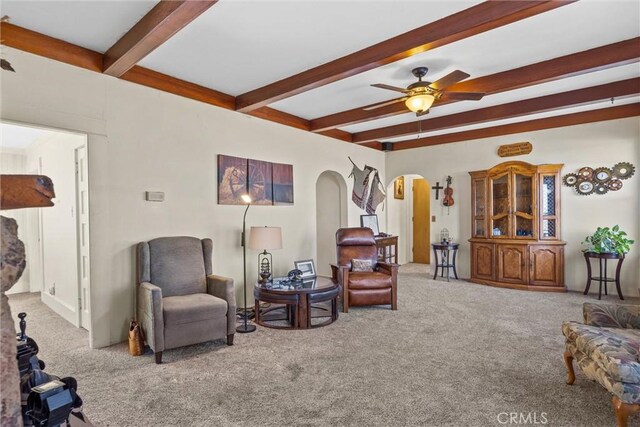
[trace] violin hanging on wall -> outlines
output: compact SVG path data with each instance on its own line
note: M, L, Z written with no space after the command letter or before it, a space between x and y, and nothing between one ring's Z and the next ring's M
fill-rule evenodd
M444 193L445 195L443 201L443 205L447 207L453 206L454 205L453 192L453 188L451 188L452 177L451 176L447 176L446 180L447 184L446 188L444 189Z

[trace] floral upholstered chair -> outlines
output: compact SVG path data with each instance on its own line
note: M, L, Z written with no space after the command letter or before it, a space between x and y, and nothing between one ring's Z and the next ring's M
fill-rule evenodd
M619 427L626 427L628 417L640 410L640 305L622 305L586 303L583 306L584 323L569 321L563 323L562 329L566 339L566 349L564 357L568 372L567 384L573 384L575 380L573 362L574 358L584 374L589 378L599 383L610 392Z

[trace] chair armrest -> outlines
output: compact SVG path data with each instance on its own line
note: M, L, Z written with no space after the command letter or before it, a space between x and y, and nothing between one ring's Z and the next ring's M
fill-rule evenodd
M164 326L162 300L162 292L161 288L148 282L143 282L138 285L137 306L137 319L141 326L148 345L156 352L164 351Z
M349 271L349 267L347 266L339 266L335 264L331 264L332 276L332 280L337 283L342 284L344 275Z
M339 282L340 271L340 267L336 264L330 264L331 268L332 276L332 280L335 282Z
M378 262L377 265L380 269L384 270L387 274L392 275L395 271L396 275L400 264L382 262Z
M583 307L584 323L588 325L603 327L613 327L629 329L640 329L640 305L603 304L597 303L584 303Z
M207 293L226 301L228 305L227 320L227 334L235 334L236 312L237 305L236 303L235 288L233 279L216 275L209 275L207 278Z

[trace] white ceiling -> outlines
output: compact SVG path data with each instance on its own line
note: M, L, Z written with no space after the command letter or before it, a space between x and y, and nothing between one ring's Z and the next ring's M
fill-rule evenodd
M640 76L640 66L636 63L599 71L564 79L549 82L484 97L481 101L456 102L431 109L429 113L421 118L427 120L433 118L507 103L520 100L534 98L608 83ZM418 120L414 113L408 113L400 115L363 123L348 126L341 128L349 132L358 132L374 128L384 127Z
M271 107L310 119L394 98L393 92L370 87L373 83L384 83L404 87L415 81L410 69L419 66L426 66L430 69L426 80L434 81L457 68L471 75L471 79L500 72L635 37L640 36L640 2L622 2L615 8L608 2L597 2L579 1L507 26L501 27L340 81L273 104ZM466 108L480 108L485 106L485 100L477 102L458 102L450 112L461 111ZM380 127L376 121L363 126L367 129ZM518 100L515 96L504 101L506 102ZM640 69L639 65L635 64L635 69Z
M253 1L221 0L142 61L140 65L235 96L356 51L472 6L480 1L320 1Z
M0 122L0 150L4 150L8 149L13 150L22 150L27 148L41 138L47 135L49 131L42 129Z
M96 51L103 53L118 40L137 22L159 2L155 1L115 0L109 1L87 0L63 1L1 0L0 5L0 14L7 15L11 18L11 23L23 27Z
M221 0L140 62L142 66L235 96L343 56L473 6L481 1L410 0L386 1L362 0L335 1L331 0ZM428 80L433 81L456 69L463 70L475 78L640 36L640 0L583 0L315 89L269 105L308 120L394 98L393 92L370 87L374 82L406 87L415 80L409 71L416 66L429 66ZM105 51L157 3L153 1L3 1L0 5L0 13L10 15L12 23L101 52ZM640 63L635 63L489 96L480 101L465 101L434 108L425 119L597 85L640 76ZM611 104L605 102L562 110L432 133L445 133L597 108ZM412 113L342 127L349 132L356 132L418 120ZM631 97L615 103L628 103Z

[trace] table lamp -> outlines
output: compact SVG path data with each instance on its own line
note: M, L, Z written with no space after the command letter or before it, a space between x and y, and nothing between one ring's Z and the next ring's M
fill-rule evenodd
M243 202L247 205L244 213L243 220L241 240L241 244L243 248L243 279L244 277L243 285L244 307L243 316L244 320L243 324L236 328L236 332L241 333L247 333L252 332L256 330L256 326L252 324L248 324L247 302L246 277L246 246L245 242L246 220L247 211L251 205L252 200L249 194L243 194L241 197Z
M258 273L260 278L259 282L263 284L267 283L272 275L273 271L273 267L272 254L266 250L271 250L282 249L282 235L280 227L251 227L250 237L248 246L251 249L264 251L258 255Z

